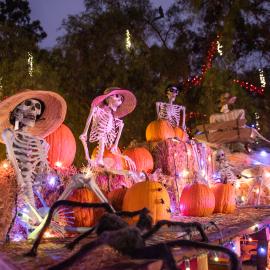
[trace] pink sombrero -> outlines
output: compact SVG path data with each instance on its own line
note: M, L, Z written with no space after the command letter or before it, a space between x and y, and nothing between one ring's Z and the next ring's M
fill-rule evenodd
M128 90L115 87L111 87L113 88L107 88L104 92L104 94L95 98L92 102L91 106L95 107L98 106L103 105L103 102L110 96L118 94L122 95L124 99L123 102L114 114L116 117L120 118L130 113L135 109L136 105L136 98L134 94L130 91Z
M4 129L9 128L13 128L13 126L10 122L10 114L15 108L18 105L27 99L36 99L40 100L44 103L45 107L40 120L38 120L33 128L29 128L29 132L33 135L38 136L43 138L47 136L56 130L63 122L65 118L67 107L65 100L60 95L56 93L51 91L39 90L33 90L25 89L14 95L7 98L0 103L0 142L4 143L1 135Z

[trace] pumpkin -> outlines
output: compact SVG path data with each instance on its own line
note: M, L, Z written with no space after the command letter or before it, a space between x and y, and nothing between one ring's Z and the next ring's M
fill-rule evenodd
M74 207L73 210L74 222L74 226L79 227L90 227L94 225L95 221L95 210L93 209L89 209L77 207ZM100 202L98 198L96 197L95 193L87 188L80 188L75 190L74 190L72 194L68 197L68 200L79 202L83 202L90 203Z
M113 206L116 211L121 211L122 209L123 202L125 194L126 194L127 188L125 187L117 189L116 189L108 193L108 200L112 206Z
M73 162L75 157L76 151L76 142L73 134L69 128L66 125L62 124L61 126L48 136L45 139L50 146L48 154L48 160L52 167L69 167Z
M192 184L186 185L183 190L180 199L180 209L183 215L188 216L208 216L212 214L214 210L215 206L215 197L212 191L207 185L199 183L194 183Z
M226 214L234 212L236 208L236 204L235 197L236 197L235 193L235 189L233 185L229 183L219 183L214 185L212 189L215 197L215 207L214 212L221 213L226 213Z
M146 130L146 140L149 141L153 142L157 141L166 140L166 139L175 137L175 132L173 128L168 121L159 119L159 120L152 121L147 127Z
M188 140L188 136L186 132L181 128L180 127L176 127L174 128L175 136L175 137L182 141L186 142Z
M124 163L122 157L118 156L114 154L108 149L105 148L104 152L103 157L104 162L109 169L121 170L123 169L123 165ZM92 153L91 158L91 159L95 159L97 155L98 147L99 146L95 147ZM117 149L120 155L121 153L121 152L119 148Z
M127 156L133 160L136 166L136 170L139 172L145 171L147 173L153 172L152 171L154 167L154 163L153 158L151 154L146 148L142 147L134 147L136 148L131 148L127 149L122 153Z
M149 209L152 218L154 223L160 220L166 220L170 219L170 198L168 193L164 186L160 182L151 181L148 179L143 182L139 182L135 184L130 188L127 191L124 197L123 206L123 211L136 211L141 209L145 207ZM130 223L135 223L138 219L138 217L127 220Z

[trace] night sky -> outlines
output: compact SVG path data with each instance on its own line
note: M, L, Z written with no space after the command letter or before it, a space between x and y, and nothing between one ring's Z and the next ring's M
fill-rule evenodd
M68 15L73 14L71 15L77 14L84 10L84 3L83 5L84 0L29 0L31 11L31 16L33 20L37 19L41 21L41 24L48 36L39 44L43 48L50 48L56 44L56 37L63 35L63 30L59 29L61 25L63 19ZM158 8L161 4L165 11L174 0L151 0Z

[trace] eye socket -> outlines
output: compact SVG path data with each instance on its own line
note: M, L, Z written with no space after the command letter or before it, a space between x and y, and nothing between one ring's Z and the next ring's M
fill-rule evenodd
M123 102L124 98L122 95L118 94L116 94L115 97L118 98L120 98Z
M35 106L37 109L41 109L41 107L40 103L36 103Z
M26 106L31 106L32 105L32 101L30 100L26 100L24 104Z

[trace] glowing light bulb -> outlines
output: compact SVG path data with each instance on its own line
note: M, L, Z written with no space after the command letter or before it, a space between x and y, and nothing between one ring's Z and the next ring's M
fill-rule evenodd
M9 166L8 162L3 162L2 167L5 169L7 169Z
M48 231L47 230L44 234L45 239L46 238L50 238L54 236Z
M241 201L243 201L244 202L246 198L244 197L246 196L241 196Z
M254 226L254 230L257 231L259 228L259 224L255 224Z
M256 194L259 194L259 188L258 188L255 190Z
M214 258L215 263L216 262L220 261L219 260L219 259L216 255Z
M249 242L252 242L253 240L250 236L248 239Z
M182 176L185 177L187 177L189 175L189 171L184 169L182 172Z
M49 185L53 187L54 185L55 187L56 181L56 177L54 176L50 176L48 180Z
M265 175L265 177L270 177L270 172L266 172Z
M208 162L211 162L212 159L210 155L208 158Z
M260 156L265 157L267 157L268 153L264 150L263 150L260 152Z
M33 75L33 56L29 51L28 54L28 72L31 78Z
M239 182L236 182L235 186L237 189L241 187L239 186L241 186Z
M15 234L12 240L16 242L22 241L24 239L22 235L20 234Z
M185 269L187 270L191 270L190 265L190 260L189 259L185 259L184 263L185 261Z
M63 165L61 161L57 161L56 163L55 161L55 166L61 168Z
M266 253L266 249L264 247L260 247L258 250L259 254L261 255L265 255Z

